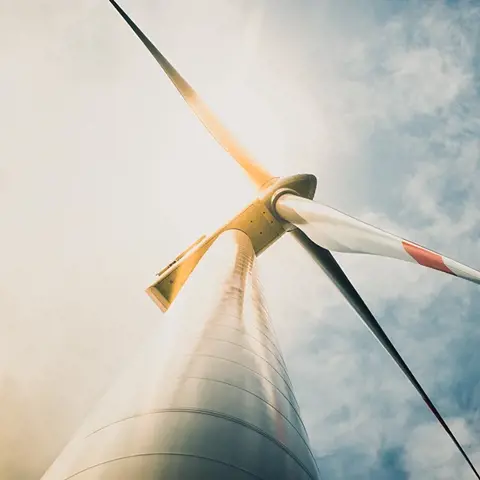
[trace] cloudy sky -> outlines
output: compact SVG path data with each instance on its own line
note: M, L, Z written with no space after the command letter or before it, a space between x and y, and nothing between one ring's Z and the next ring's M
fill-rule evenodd
M122 371L163 315L143 292L160 269L201 234L232 216L255 194L245 178L191 115L152 59L105 0L61 1L0 0L0 479L36 480L46 470L116 374ZM474 1L336 0L317 2L310 0L122 0L122 4L253 154L274 174L310 172L318 176L317 199L475 267L480 268L480 88L480 6ZM291 239L284 238L259 259L265 291L321 472L325 479L471 479L473 474L411 387L331 285ZM480 358L478 354L480 297L479 287L409 264L366 256L336 256L476 463L480 466Z

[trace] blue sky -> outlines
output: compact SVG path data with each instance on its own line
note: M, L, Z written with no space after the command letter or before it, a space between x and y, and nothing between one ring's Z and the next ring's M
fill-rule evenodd
M347 32L342 28L344 11L331 9L329 23L339 27L344 46L333 74L339 98L330 101L348 118L343 134L358 141L354 161L358 182L347 181L356 191L339 200L344 208L372 222L460 258L475 265L475 244L478 237L478 59L478 8L468 3L444 5L440 3L400 2L390 9L381 1L353 17L359 23ZM297 344L292 361L298 394L309 406L303 411L314 423L312 439L317 449L319 466L328 478L471 478L440 429L381 350L361 327L346 307L336 305L312 315L309 349ZM475 349L478 298L474 287L378 259L338 256L359 289L458 435L467 445L472 458L478 458L478 375ZM317 399L307 391L316 383L328 391L329 406L322 412L320 386Z
M142 292L157 271L203 232L215 228L248 201L253 193L234 166L202 129L107 2L47 0L33 7L28 0L0 1L0 51L3 58L0 75L0 213L4 227L0 283L0 478L34 479L46 469L114 376L123 370L162 315ZM277 174L312 172L320 179L316 199L429 247L479 269L480 135L479 61L480 9L475 2L254 0L193 2L185 0L124 0L123 5L266 168ZM464 462L401 374L322 274L289 239L283 239L259 259L267 299L321 471L326 479L471 479ZM480 465L478 324L479 294L476 286L412 265L373 257L340 255L336 257L442 412L476 464Z

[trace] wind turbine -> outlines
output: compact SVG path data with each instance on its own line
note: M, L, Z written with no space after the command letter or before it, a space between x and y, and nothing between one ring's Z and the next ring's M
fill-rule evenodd
M188 105L212 136L239 165L258 189L258 197L233 219L210 235L201 237L158 274L158 280L146 291L165 313L180 292L184 290L173 306L174 321L161 344L154 340L144 357L104 400L103 404L49 470L44 479L182 478L289 479L296 478L317 479L319 474L299 412L283 359L268 318L254 266L254 258L288 231L303 246L334 284L409 380L460 452L478 479L479 473L431 400L332 255L330 251L378 255L415 263L480 284L480 272L431 250L365 223L328 206L313 201L316 187L316 176L303 174L282 178L274 177L255 161L222 125L193 89L114 0L109 1L154 57ZM164 366L159 366L159 352L162 348ZM206 359L215 359L216 364L201 364Z

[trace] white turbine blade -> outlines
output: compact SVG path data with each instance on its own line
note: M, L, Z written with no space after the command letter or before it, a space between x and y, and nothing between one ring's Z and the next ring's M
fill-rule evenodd
M207 130L226 152L230 154L243 169L255 185L260 188L264 187L274 177L256 162L250 155L236 140L201 99L196 92L157 48L147 37L118 4L115 0L109 0L111 4L126 22L146 47L152 55L188 105Z
M285 194L278 199L275 205L276 210L280 216L306 233L311 240L326 249L338 252L359 253L370 254L394 258L422 265L437 270L480 284L480 272L449 258L414 243L365 223L330 207L295 195Z

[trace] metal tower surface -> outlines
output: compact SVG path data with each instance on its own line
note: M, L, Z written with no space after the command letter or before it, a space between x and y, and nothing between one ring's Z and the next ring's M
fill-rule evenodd
M255 266L255 254L249 236L238 230L227 230L219 235L194 271L177 299L139 357L101 402L92 416L44 476L42 480L120 480L200 479L263 480L319 479L319 475L284 362L264 304Z

